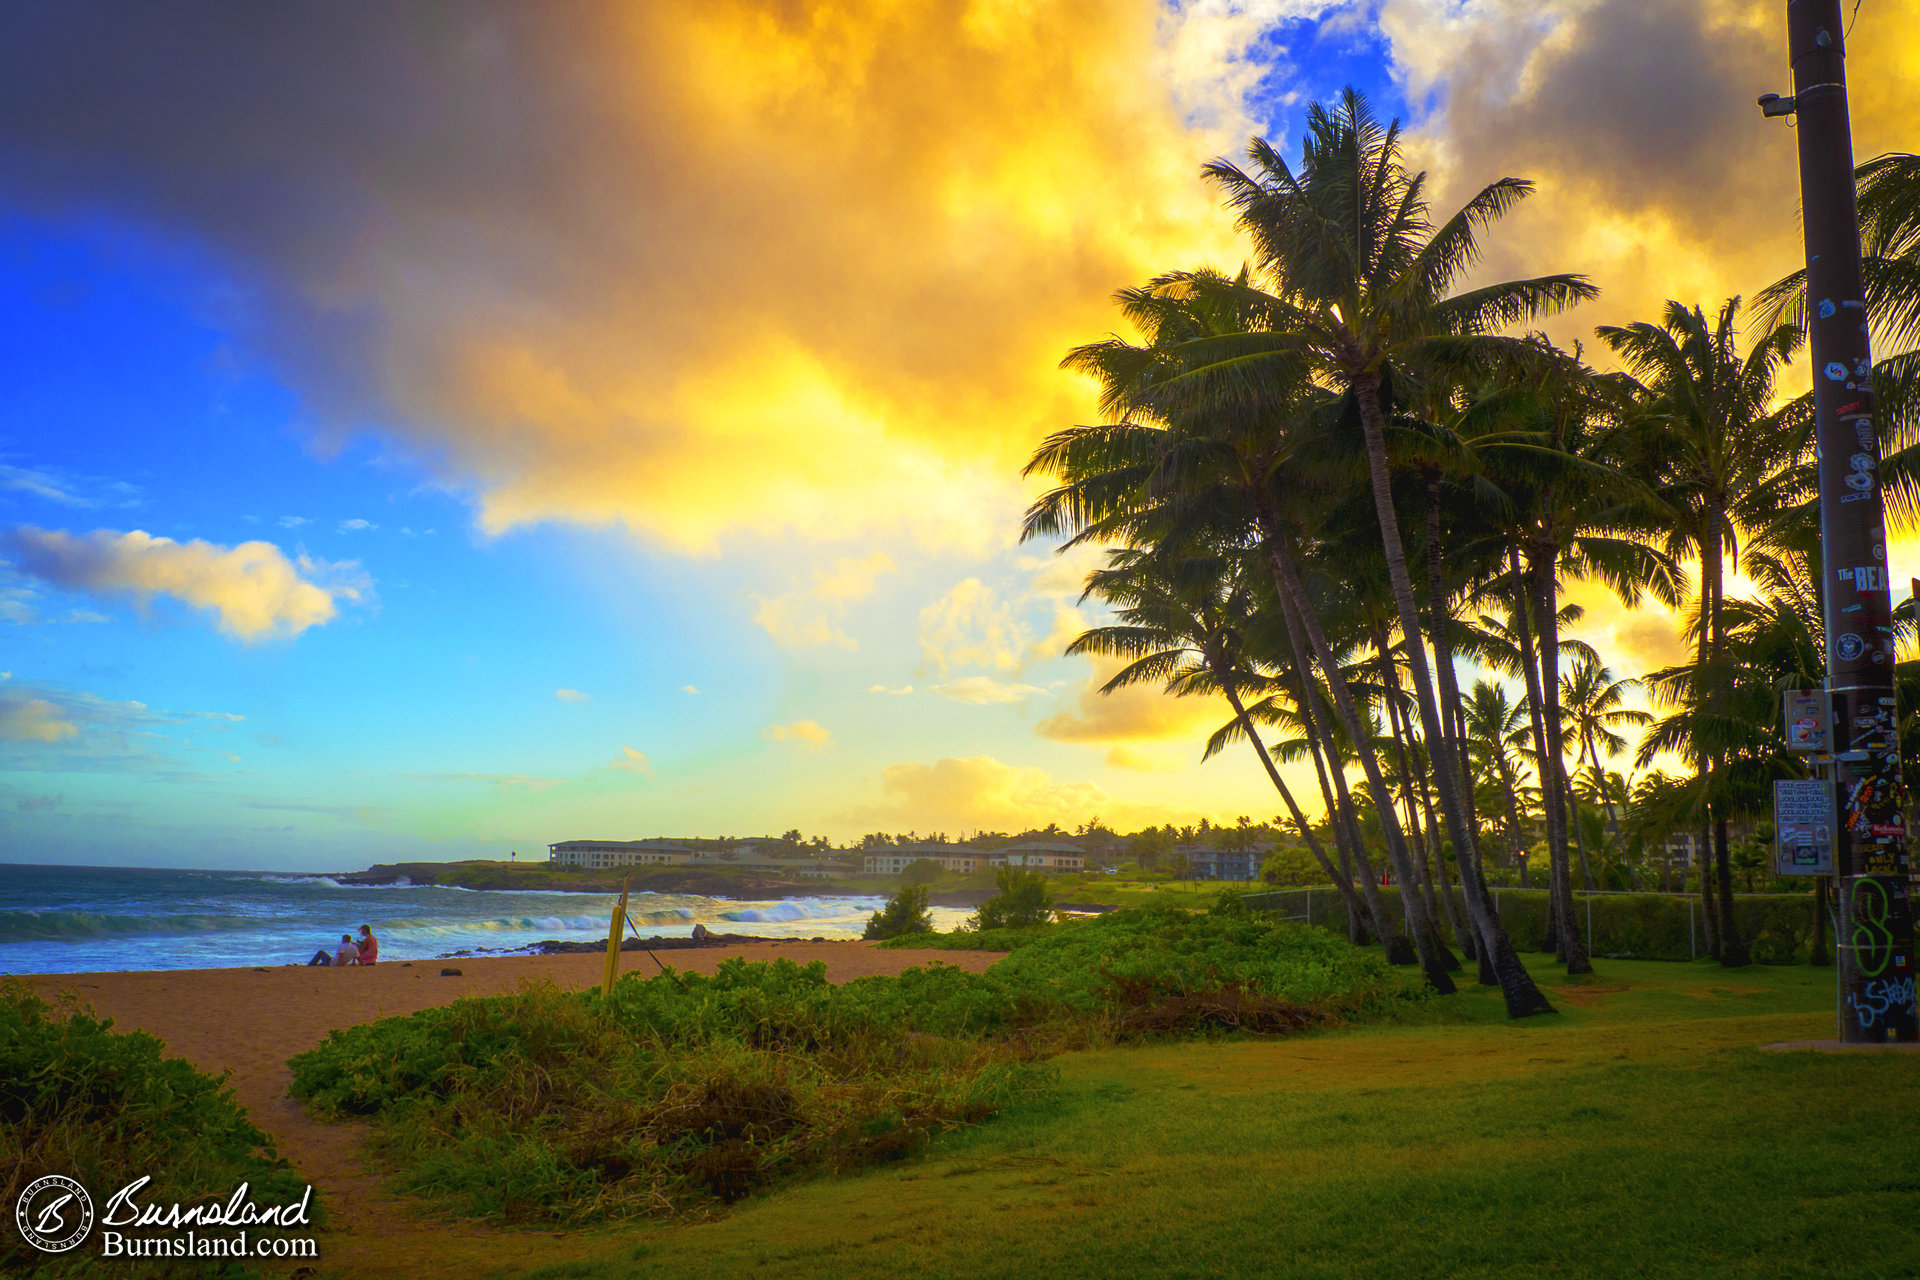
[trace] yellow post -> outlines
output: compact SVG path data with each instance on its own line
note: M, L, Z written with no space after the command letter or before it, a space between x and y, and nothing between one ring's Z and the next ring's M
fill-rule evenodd
M628 906L631 875L623 883L623 889L611 920L602 989L603 996L610 996L618 975L620 950Z

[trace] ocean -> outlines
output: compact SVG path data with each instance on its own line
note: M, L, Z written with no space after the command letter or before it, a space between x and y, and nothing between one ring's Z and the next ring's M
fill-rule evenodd
M304 963L319 949L368 923L381 940L381 960L431 959L474 948L518 950L547 939L583 941L605 937L617 894L467 890L434 886L346 886L327 876L264 872L0 865L0 974L238 967ZM777 937L858 938L883 897L830 895L751 901L672 893L638 893L630 898L629 915L642 936L688 936L697 923L717 932ZM936 928L956 928L968 911L933 907Z

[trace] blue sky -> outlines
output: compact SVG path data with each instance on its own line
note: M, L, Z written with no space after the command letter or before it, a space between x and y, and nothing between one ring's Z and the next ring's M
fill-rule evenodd
M1043 433L1092 416L1087 388L1054 367L1065 349L1115 328L1108 294L1166 268L1238 261L1241 249L1196 170L1268 124L1292 139L1304 103L1355 83L1448 181L1482 182L1507 146L1570 196L1519 222L1501 269L1578 249L1629 308L1677 288L1754 288L1783 241L1703 254L1723 210L1596 199L1590 181L1638 140L1556 141L1556 91L1580 78L1552 32L1620 10L1548 4L1523 31L1481 3L1092 5L900 15L859 5L779 24L743 2L544 11L478 5L395 30L285 15L191 32L119 22L105 35L55 7L0 67L0 466L0 837L11 859L222 866L340 867L399 857L498 856L578 835L920 832L1267 816L1277 807L1251 760L1197 758L1222 709L1094 692L1107 672L1059 650L1093 615L1076 603L1080 561L1016 543L1024 458ZM1599 611L1592 633L1622 666L1655 659L1671 625ZM1508 101L1451 95L1455 63L1478 84L1531 84ZM1865 98L1862 130L1898 113ZM1688 21L1745 21L1716 5Z

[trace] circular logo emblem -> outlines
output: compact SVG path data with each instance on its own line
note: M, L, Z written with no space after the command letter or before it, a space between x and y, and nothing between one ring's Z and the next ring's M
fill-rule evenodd
M1865 644L1859 636L1851 633L1841 634L1835 646L1839 657L1844 661L1852 661L1858 658L1865 650Z
M63 1253L75 1248L85 1239L94 1223L94 1209L87 1191L77 1180L60 1175L48 1175L35 1180L23 1190L16 1203L15 1218L20 1235L36 1249L46 1253Z

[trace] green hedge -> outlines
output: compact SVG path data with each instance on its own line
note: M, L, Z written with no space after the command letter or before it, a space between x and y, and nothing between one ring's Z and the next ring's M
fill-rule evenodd
M1686 960L1707 954L1705 927L1698 895L1587 893L1574 892L1576 920L1584 936L1590 934L1589 950L1594 955L1643 959ZM1806 960L1812 936L1814 903L1811 894L1734 895L1738 931L1759 964L1788 964ZM1345 930L1345 909L1336 889L1319 888L1275 890L1244 896L1249 909L1272 911L1340 931ZM1520 950L1544 950L1548 910L1546 889L1494 889L1500 918ZM1397 910L1398 886L1389 886L1381 892Z

